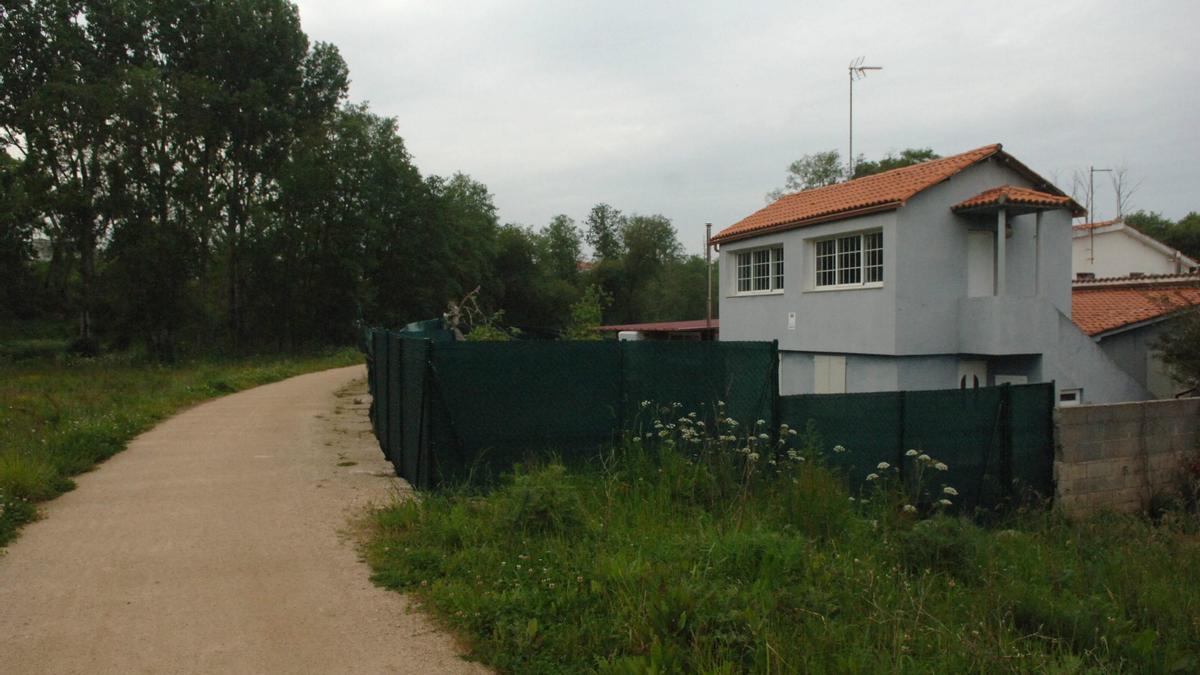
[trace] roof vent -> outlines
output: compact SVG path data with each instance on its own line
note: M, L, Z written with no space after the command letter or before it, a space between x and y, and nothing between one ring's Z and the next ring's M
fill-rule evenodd
M1076 280L1078 281L1095 280L1095 273L1087 272L1077 272L1076 275Z

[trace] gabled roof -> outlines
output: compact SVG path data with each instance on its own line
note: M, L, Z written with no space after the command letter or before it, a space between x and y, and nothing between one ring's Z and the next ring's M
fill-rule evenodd
M990 207L999 207L1009 205L1038 209L1066 208L1076 216L1084 215L1085 210L1071 198L1065 195L1057 195L1016 186L1005 185L996 188L992 188L950 207L952 211L958 212Z
M613 332L626 331L649 332L688 332L704 330L708 328L719 329L719 319L712 319L711 326L706 326L706 319L696 320L629 324L621 325L606 325L597 327L595 330Z
M756 236L770 232L802 227L813 224L895 209L920 192L947 179L973 165L993 157L1004 162L1040 189L1055 196L1063 196L1062 192L1002 150L1001 144L993 144L953 156L912 165L824 187L816 188L785 196L720 232L711 239L715 244Z
M1073 286L1072 303L1072 320L1089 336L1100 336L1142 323L1162 320L1181 310L1200 305L1200 274L1139 276L1076 281Z
M1073 225L1073 230L1078 231L1083 231L1101 228L1124 222L1120 217L1116 219Z
M1072 234L1073 238L1079 238L1109 233L1122 232L1132 239L1170 258L1177 259L1183 267L1190 268L1200 266L1199 261L1127 224L1122 217L1112 220L1074 225Z

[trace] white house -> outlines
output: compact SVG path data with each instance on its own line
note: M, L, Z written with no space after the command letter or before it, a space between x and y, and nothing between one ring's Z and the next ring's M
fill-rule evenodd
M786 196L713 236L720 253L721 340L778 340L781 352L781 394L934 389L1056 381L1061 404L1147 399L1151 393L1117 365L1071 321L1071 218L1083 212L1077 203L995 144L950 157Z
M1183 311L1200 306L1200 274L1181 274L1148 275L1076 280L1073 286L1072 319L1115 363L1147 389L1155 398L1166 399L1190 393L1190 387L1179 383L1171 375L1157 349L1157 342L1164 332L1171 330L1172 321Z
M1114 278L1135 275L1164 275L1186 273L1200 269L1200 263L1179 251L1148 236L1127 225L1122 219L1075 225L1072 234L1072 268L1076 278Z

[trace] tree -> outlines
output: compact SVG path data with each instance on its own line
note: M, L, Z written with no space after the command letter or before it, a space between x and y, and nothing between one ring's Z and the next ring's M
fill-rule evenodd
M570 308L570 320L564 333L564 339L571 340L599 340L600 336L596 329L601 325L601 318L603 310L612 302L611 297L606 294L597 285L589 285L579 300L572 304Z
M840 154L836 149L803 156L789 165L784 187L768 193L767 201L775 201L785 195L805 190L831 185L841 181L845 173Z
M33 255L32 240L35 215L27 197L21 172L22 163L0 151L0 318L13 317L27 317L36 313L35 300L37 283L29 265Z
M939 154L935 153L931 148L907 148L898 154L890 152L878 161L867 161L860 155L855 164L853 177L858 178L895 169L909 166L940 158Z
M766 198L768 202L773 202L788 194L835 184L845 179L847 172L837 149L803 156L789 165L784 187L768 193ZM878 161L868 161L860 154L855 162L853 178L859 178L940 158L931 148L908 148L898 153L890 152Z
M1200 309L1192 308L1172 320L1169 329L1161 335L1156 346L1164 363L1177 381L1192 389L1200 388Z
M1109 176L1116 202L1117 212L1117 217L1122 218L1129 208L1133 196L1142 184L1142 179L1136 179L1132 177L1128 163L1122 162L1114 166Z
M574 283L578 275L578 265L581 255L581 239L574 221L569 217L561 214L554 217L541 234L540 239L542 250L540 257L551 277Z
M1151 212L1140 210L1125 216L1124 222L1143 234L1160 241L1164 241L1174 224L1171 220L1156 212Z
M621 230L625 223L625 219L621 212L607 204L601 202L592 208L586 220L586 231L585 238L588 244L593 246L595 260L615 260L621 257L623 252L621 246Z

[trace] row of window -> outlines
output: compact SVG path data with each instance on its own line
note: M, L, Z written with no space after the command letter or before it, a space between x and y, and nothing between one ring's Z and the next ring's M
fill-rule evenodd
M882 231L871 232L820 240L813 243L815 258L813 288L847 288L881 284L884 280ZM784 288L784 254L782 246L740 252L736 253L736 290L739 295L780 291Z

